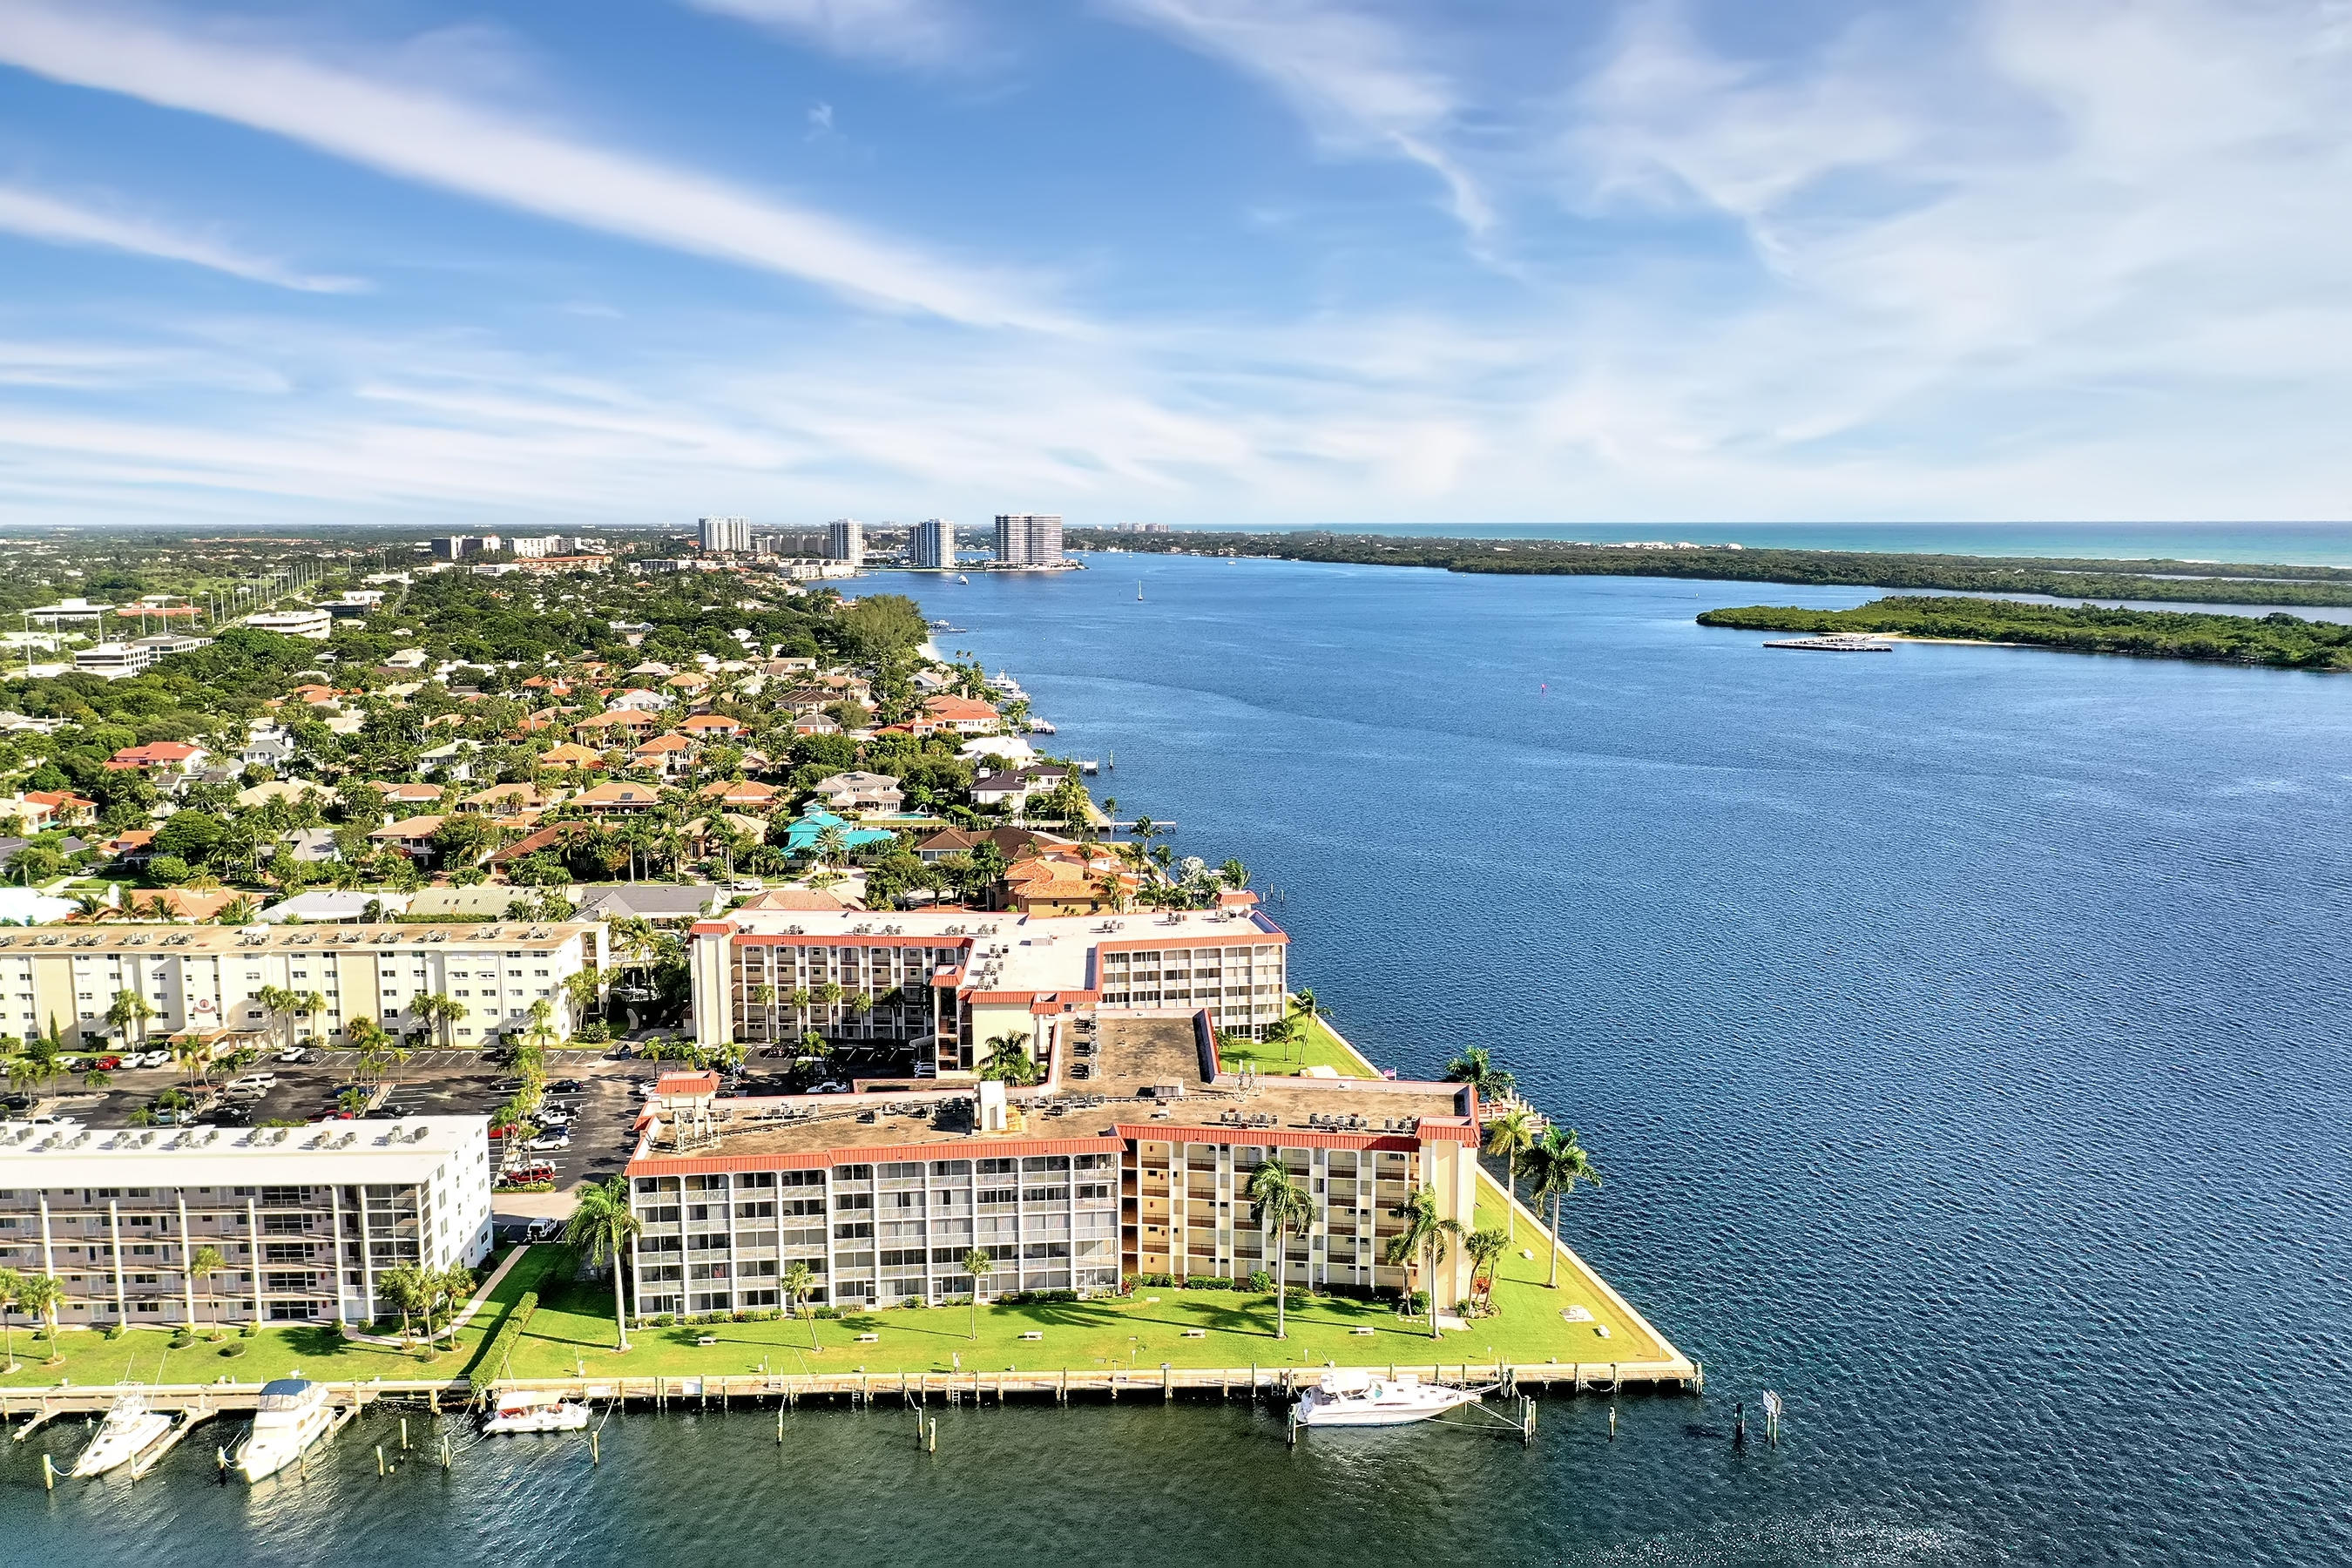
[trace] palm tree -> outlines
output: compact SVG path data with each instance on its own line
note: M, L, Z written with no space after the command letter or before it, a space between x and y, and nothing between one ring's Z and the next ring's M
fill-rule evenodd
M1517 1197L1516 1177L1518 1162L1534 1145L1538 1132L1535 1113L1525 1106L1514 1105L1488 1124L1485 1144L1486 1153L1501 1155L1506 1161L1510 1205L1506 1214L1509 1236L1515 1237Z
M617 1174L584 1188L564 1234L567 1244L585 1251L592 1267L612 1266L618 1352L629 1352L621 1263L627 1242L642 1228L630 1205L629 1179L625 1174Z
M1311 1024L1318 1016L1318 1011L1317 999L1311 988L1301 987L1295 994L1292 1001L1292 1006L1296 1014Z
M44 1080L47 1075L41 1059L30 1055L21 1055L12 1058L8 1064L7 1076L11 1089L22 1092L28 1092Z
M147 1023L157 1016L156 1010L142 994L134 991L118 990L106 1014L109 1024L127 1036L135 1031L140 1047L144 1048Z
M1482 1046L1468 1048L1448 1063L1444 1075L1444 1080L1473 1085L1481 1102L1499 1102L1509 1097L1515 1085L1515 1075L1494 1066L1489 1050Z
M1463 1245L1473 1263L1474 1287L1481 1277L1487 1282L1483 1299L1490 1309L1493 1301L1493 1285L1496 1263L1510 1245L1511 1236L1504 1229L1489 1226L1472 1231Z
M430 994L412 1000L411 1013L440 1034L444 1049L452 1045L451 1026L469 1015L466 1005L442 994Z
M185 1271L193 1283L205 1288L209 1293L209 1279L225 1270L226 1261L218 1248L208 1244L195 1248L189 1258Z
M793 1263L784 1271L779 1284L788 1310L797 1315L806 1307L814 1289L815 1277L807 1261L800 1260ZM814 1319L813 1313L808 1319L812 1332L812 1351L820 1349L814 1325Z
M1250 874L1245 865L1238 858L1228 858L1217 869L1217 876L1230 888L1235 889L1245 889L1249 881Z
M971 1339L977 1341L977 1310L980 1300L981 1282L993 1272L993 1259L985 1248L975 1246L967 1251L961 1261L961 1267L971 1282Z
M259 907L258 901L250 896L238 895L228 901L215 916L215 923L226 926L243 926L252 924L257 917Z
M112 912L114 907L103 892L82 892L72 898L73 913L86 921L96 921L104 914Z
M50 1353L47 1359L53 1363L63 1359L58 1344L58 1314L64 1296L63 1285L52 1274L26 1275L18 1288L16 1299L17 1307L45 1322Z
M383 1270L377 1275L378 1294L392 1301L401 1313L403 1342L409 1341L412 1318L425 1304L425 1270L415 1263L404 1263Z
M325 1010L326 1003L322 994L315 991L298 993L293 999L293 1017L305 1020L316 1017Z
M846 836L838 825L827 825L815 835L812 847L815 858L822 863L837 864L845 857L847 843Z
M1400 1204L1387 1211L1391 1217L1405 1220L1405 1227L1391 1238L1385 1250L1385 1262L1411 1268L1418 1256L1429 1300L1431 1336L1439 1338L1437 1273L1447 1249L1466 1235L1459 1220L1439 1216L1436 1188L1425 1185L1413 1190Z
M209 1050L193 1031L172 1037L168 1044L173 1060L189 1073L190 1083L193 1088L200 1079L201 1073L209 1064Z
M761 1008L764 1037L772 1042L777 1038L779 1028L777 1011L778 991L772 984L762 984L754 988L751 999Z
M1559 1236L1561 1200L1572 1194L1579 1182L1600 1187L1602 1174L1580 1142L1573 1127L1564 1133L1554 1128L1537 1145L1529 1158L1534 1200L1539 1204L1548 1196L1551 1203L1551 1262L1546 1288L1556 1288L1559 1251Z
M991 1037L986 1043L987 1056L980 1070L981 1078L997 1079L1017 1088L1035 1084L1042 1073L1027 1049L1030 1035L1020 1031Z
M85 1087L93 1090L102 1090L110 1087L113 1080L111 1073L100 1068L93 1067L82 1075L82 1081Z
M20 1300L25 1283L25 1275L12 1268L0 1268L0 1376L18 1370L13 1353L13 1327L8 1321L8 1315L16 1310Z
M1280 1161L1270 1159L1258 1163L1250 1175L1247 1191L1255 1225L1275 1241L1275 1282L1277 1303L1277 1340L1286 1340L1286 1245L1291 1235L1304 1236L1311 1226L1315 1208L1310 1193Z
M256 992L255 998L274 1019L282 1016L289 1020L299 999L294 992L272 984L265 984Z

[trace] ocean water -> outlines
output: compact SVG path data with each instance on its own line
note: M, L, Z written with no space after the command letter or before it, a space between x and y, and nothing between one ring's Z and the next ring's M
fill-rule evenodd
M1050 1407L943 1415L940 1453L919 1456L898 1413L794 1412L780 1448L772 1414L616 1415L596 1468L577 1441L460 1442L456 1469L373 1473L384 1417L349 1431L310 1480L254 1489L212 1485L208 1449L178 1455L147 1483L40 1490L37 1451L69 1452L76 1430L0 1447L0 1537L24 1563L388 1565L467 1560L792 1564L1292 1562L1633 1564L2337 1563L2352 1560L2352 989L2351 681L2282 672L1937 645L1846 658L1763 650L1760 637L1691 624L1746 586L1110 557L1085 574L923 584L926 609L967 629L940 639L1018 674L1068 752L1113 763L1097 792L1178 825L1179 850L1244 859L1295 941L1295 973L1375 1058L1426 1073L1465 1045L1486 1044L1598 1153L1608 1181L1568 1206L1575 1245L1709 1373L1706 1397L1628 1395L1612 1444L1601 1399L1548 1400L1533 1447L1427 1428L1284 1447L1272 1417L1238 1405ZM1732 1407L1773 1388L1789 1405L1783 1446L1730 1449ZM1848 605L1870 590L1789 590L1792 602Z

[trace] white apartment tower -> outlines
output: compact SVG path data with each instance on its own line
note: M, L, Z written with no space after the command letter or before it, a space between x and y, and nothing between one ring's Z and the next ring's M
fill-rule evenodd
M950 569L956 564L955 524L950 521L934 518L916 523L911 532L909 565L920 569Z
M995 520L997 561L1002 565L1057 566L1063 563L1063 520L1059 514L999 514Z
M707 517L698 519L699 546L706 552L748 552L751 548L748 520L741 517Z
M827 526L827 558L835 562L861 566L865 563L865 526L861 521L845 518L830 521Z

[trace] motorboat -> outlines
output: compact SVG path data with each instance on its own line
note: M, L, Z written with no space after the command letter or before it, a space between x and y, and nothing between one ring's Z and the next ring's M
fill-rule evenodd
M173 1422L171 1415L152 1408L142 1393L125 1393L110 1405L97 1432L77 1458L69 1474L77 1479L100 1476L136 1460L172 1432Z
M1478 1401L1476 1391L1423 1383L1414 1373L1386 1376L1363 1369L1338 1369L1327 1373L1317 1386L1299 1395L1295 1413L1297 1421L1306 1426L1384 1426L1421 1422Z
M484 1421L481 1430L485 1436L572 1431L585 1428L592 1416L587 1405L564 1400L551 1391L511 1390L501 1394L495 1407Z
M295 1376L269 1381L262 1388L253 1423L231 1457L235 1466L247 1481L259 1481L298 1462L308 1450L333 1430L336 1414L326 1384Z

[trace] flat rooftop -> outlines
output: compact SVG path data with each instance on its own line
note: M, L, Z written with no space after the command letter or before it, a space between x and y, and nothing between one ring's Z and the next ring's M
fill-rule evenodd
M279 1178L293 1181L333 1168L335 1180L366 1181L372 1172L414 1171L459 1151L480 1150L487 1159L488 1119L482 1116L418 1116L392 1121L328 1121L293 1128L93 1128L78 1125L0 1124L0 1188L135 1184L163 1186L230 1185Z
M0 952L46 952L201 953L346 950L361 948L425 948L434 946L487 944L556 950L584 932L593 936L601 928L593 922L485 921L478 926L460 923L346 925L331 928L276 926L244 928L149 922L107 922L99 925L60 924L0 931Z
M968 984L982 991L1040 992L1084 990L1091 985L1089 957L1102 944L1204 940L1240 945L1288 938L1262 913L1235 914L1219 910L1055 917L965 910L876 912L740 909L720 917L746 934L761 937L923 941L971 943Z
M717 1159L820 1156L831 1151L919 1147L957 1150L962 1157L986 1157L994 1149L1015 1151L1024 1141L1119 1137L1119 1125L1150 1125L1154 1137L1197 1130L1212 1140L1247 1142L1248 1131L1380 1138L1413 1136L1412 1125L1422 1118L1466 1119L1469 1091L1462 1085L1373 1079L1262 1079L1245 1094L1233 1074L1205 1085L1199 1069L1193 1023L1181 1018L1112 1018L1099 1024L1100 1082L1012 1091L1012 1100L1027 1116L1020 1133L982 1136L974 1131L972 1086L930 1084L907 1091L721 1100L715 1102L715 1140L695 1140L681 1152L667 1126L658 1144L640 1142L638 1159ZM1181 1084L1183 1093L1166 1099L1141 1090Z

